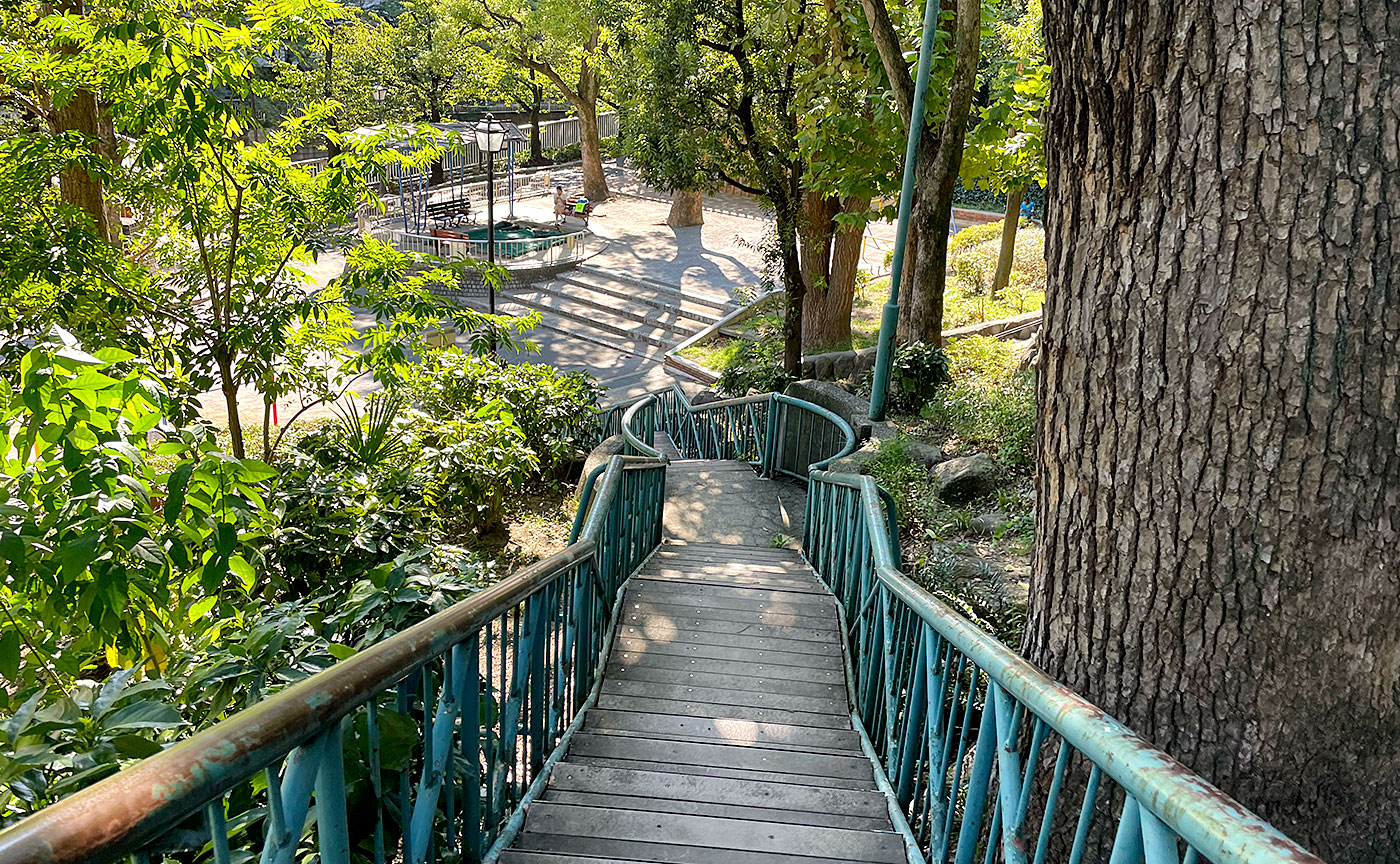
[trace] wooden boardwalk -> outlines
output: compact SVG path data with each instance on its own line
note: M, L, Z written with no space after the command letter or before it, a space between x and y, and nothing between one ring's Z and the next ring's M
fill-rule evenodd
M522 831L501 864L602 864L630 862L677 864L810 864L907 861L903 841L893 830L886 802L851 725L835 602L795 551L732 545L667 543L626 587L620 624L596 706L591 708L540 798L528 808Z

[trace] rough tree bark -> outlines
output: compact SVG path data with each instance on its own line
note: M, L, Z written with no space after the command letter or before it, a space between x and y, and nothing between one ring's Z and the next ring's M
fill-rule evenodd
M925 122L918 153L915 197L911 211L911 222L918 225L919 244L906 243L906 261L910 262L901 278L903 289L898 330L898 340L941 343L944 292L946 284L947 244L952 197L961 161L967 120L975 87L981 26L981 0L956 0L954 21L949 32L955 55L943 121L936 130L923 118L912 118L914 87L913 74L883 0L862 0L862 7L906 129L915 121ZM943 0L943 6L953 6L952 0Z
M529 165L538 165L544 163L541 126L543 94L543 86L535 81L535 74L532 70L530 86L531 100L528 107L531 127Z
M1015 255L1015 244L1019 222L1020 210L1025 190L1023 186L1007 192L1007 204L1005 210L999 252L990 293L994 298L1008 286Z
M1041 353L1036 564L1024 650L1029 657L1327 859L1339 862L1400 861L1400 447L1400 65L1400 17L1384 4L1342 7L1267 1L1164 5L1143 0L1044 0L1045 28L1054 80L1049 115L1049 286Z
M678 189L673 192L671 205L666 222L669 227L676 228L692 227L703 225L703 207L704 193L700 190L692 190Z
M521 65L544 76L561 92L570 103L578 116L585 197L592 201L603 201L610 197L601 159L601 144L597 119L597 110L601 87L601 77L599 71L589 59L598 49L602 31L595 29L581 47L583 54L577 83L572 86L548 63L526 56L517 57Z
M870 199L851 197L840 199L804 192L804 218L800 240L801 263L807 288L803 314L802 343L804 351L847 346L851 340L851 318L857 272L859 268L863 231L840 228L834 219L840 213L861 213L869 208Z
M94 153L115 161L115 136L109 116L104 120L104 111L96 93L89 89L77 88L70 93L62 104L56 106L49 116L50 129L56 133L75 131L83 135ZM74 163L59 175L60 194L65 203L81 209L93 220L95 232L104 239L115 241L120 238L120 223L114 211L106 202L102 181ZM78 16L85 14L83 0L63 0L54 6L57 11ZM77 47L65 44L59 51L66 54L76 53Z

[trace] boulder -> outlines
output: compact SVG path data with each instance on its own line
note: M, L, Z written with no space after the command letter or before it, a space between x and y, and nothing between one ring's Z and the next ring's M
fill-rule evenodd
M811 378L815 376L815 361L812 356L804 356L800 366L800 375L804 378Z
M999 471L995 462L986 454L978 453L970 456L949 459L938 464L932 473L937 495L942 500L950 504L959 505L990 494L996 490Z
M873 369L876 362L878 348L873 346L866 348L858 349L854 352L855 358L855 367L857 373L862 373Z
M801 380L789 384L785 390L784 395L810 402L825 408L845 420L851 425L858 442L869 439L871 430L871 422L868 417L869 407L868 401L845 391L834 384L826 381Z
M624 451L625 443L622 435L618 434L606 438L590 452L585 460L576 495L581 495L584 483L589 474L600 465L606 463L613 455L621 455Z
M855 355L853 351L844 351L835 354L832 367L832 379L836 380L848 378L855 373Z
M822 381L829 381L833 379L834 354L828 354L817 355L813 357L814 369L812 377L817 380Z
M1018 371L1024 371L1031 368L1035 364L1038 354L1038 334L1024 340L1019 340L1012 343L1011 355Z
M869 441L861 448L846 456L831 463L827 470L837 473L858 474L866 474L870 473L868 465L878 457L878 449L877 442Z
M720 394L710 389L704 389L692 395L688 394L688 398L692 406L698 406L714 402L721 401L724 397Z
M979 514L971 520L970 528L977 533L988 535L993 535L1009 521L1009 517L1005 514L998 511Z

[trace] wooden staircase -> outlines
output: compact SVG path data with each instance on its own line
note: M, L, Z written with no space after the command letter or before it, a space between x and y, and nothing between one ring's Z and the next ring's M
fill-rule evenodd
M833 599L795 550L742 546L667 543L629 583L600 694L540 798L528 807L522 832L500 860L505 864L594 864L636 862L687 864L824 864L838 862L901 862L907 860L903 840L893 829L886 802L851 723L836 610Z

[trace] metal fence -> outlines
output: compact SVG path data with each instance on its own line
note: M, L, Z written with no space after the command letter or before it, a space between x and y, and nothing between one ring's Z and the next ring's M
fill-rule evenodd
M586 231L565 234L514 240L495 240L496 261L509 267L541 267L581 260L587 257L591 234ZM442 237L411 233L389 228L380 228L371 232L375 239L392 244L402 251L432 256L448 261L487 261L490 241Z
M1264 821L1090 703L1052 679L900 573L894 510L870 477L815 471L810 477L803 550L841 605L849 658L848 685L857 724L906 821L909 835L927 862L1003 861L1007 864L1096 861L1155 864L1242 864L1323 863Z
M110 861L129 854L134 862L185 861L291 863L313 853L324 864L398 861L415 864L431 860L478 861L499 838L508 837L521 819L520 803L538 792L553 754L572 734L582 711L593 701L615 616L615 598L622 584L661 542L665 468L663 460L618 456L609 460L597 494L589 498L578 538L563 551L364 651L0 832L0 860L6 864Z
M559 120L540 123L540 130L542 147L547 150L557 149L581 142L579 121L576 116ZM480 151L473 139L465 136L453 149L443 155L441 161L446 175L460 173L463 168L471 170L481 163ZM619 122L616 112L598 114L599 137L604 138L614 137L618 134ZM325 156L294 162L295 166L316 174L329 162ZM403 172L398 164L386 165L385 179L392 183L399 182ZM531 135L532 124L525 124L518 127L527 138ZM511 155L528 149L513 142ZM427 169L417 169L421 173Z

